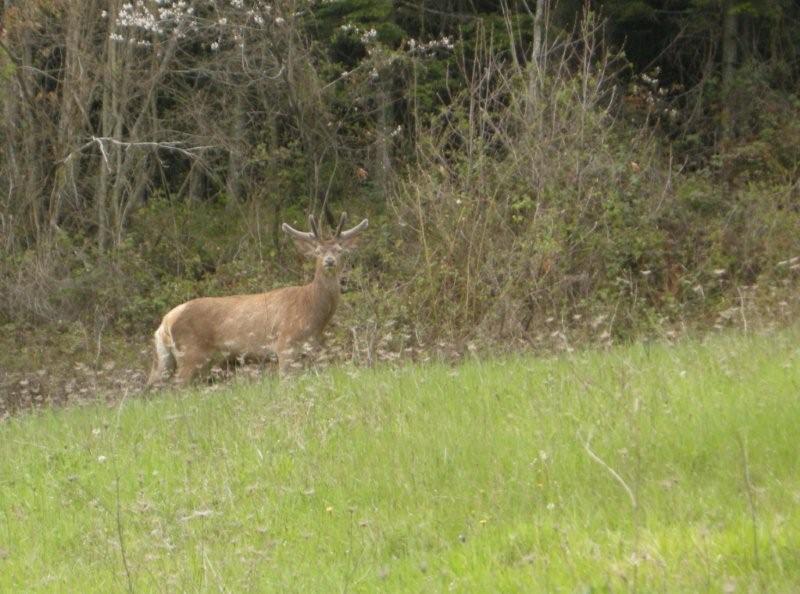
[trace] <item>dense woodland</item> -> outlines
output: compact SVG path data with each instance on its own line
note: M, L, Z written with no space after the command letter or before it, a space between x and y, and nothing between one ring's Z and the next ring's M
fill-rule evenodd
M138 351L167 308L195 296L255 292L308 278L308 269L278 228L283 220L300 227L310 212L332 224L342 210L372 220L364 246L351 260L334 332L348 353L394 356L433 344L543 345L569 348L584 341L606 343L634 336L789 318L796 309L800 259L800 8L794 0L317 0L3 0L0 37L0 319L6 338L19 345L43 332L77 338L72 353L103 349L110 336L121 336Z

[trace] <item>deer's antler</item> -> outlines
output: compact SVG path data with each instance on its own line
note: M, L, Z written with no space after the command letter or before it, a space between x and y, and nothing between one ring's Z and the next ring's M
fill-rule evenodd
M335 231L334 237L339 238L341 234L343 226L346 220L347 214L346 212L342 212L338 225Z
M297 239L309 241L317 241L319 238L317 227L313 215L309 215L309 223L311 228L311 232L303 232L293 228L288 223L283 223L282 226L283 231Z
M339 231L344 222L344 215L337 231L337 238L343 240L347 239L359 233L368 227L368 219L362 220L359 224L352 228L348 230L344 231Z

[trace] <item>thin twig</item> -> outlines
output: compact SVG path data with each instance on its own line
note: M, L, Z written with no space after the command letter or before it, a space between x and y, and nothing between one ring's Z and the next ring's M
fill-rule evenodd
M103 143L99 138L92 137L92 142L96 142L100 150L105 164L108 171L109 171L110 173L111 169L106 151ZM68 159L64 161L66 163Z
M606 469L619 484L623 487L629 498L634 509L638 509L638 503L635 495L632 490L625 481L618 473L591 450L590 445L591 433L583 445L590 458ZM580 430L578 433L578 437L580 440Z
M124 537L120 500L119 481L119 473L117 469L115 469L116 511L116 519L117 535L120 547L121 556L123 565L126 575L128 590L130 594L134 594L135 590L133 584L132 576L127 559Z
M745 311L745 301L744 296L742 292L741 287L737 287L737 292L739 296L740 302L740 313L743 325L743 329L745 334L749 333L748 332L748 324Z
M743 475L748 501L751 523L753 552L756 569L760 572L760 559L758 541L757 510L754 495L754 488L751 480L749 468L749 458L747 448L746 439L737 433L736 437L742 453Z
M120 496L119 479L119 469L117 463L116 444L119 428L121 415L128 393L126 389L117 411L117 416L114 433L114 456L115 488L116 524L117 536L120 548L122 562L126 575L128 591L130 594L134 594L135 590L131 573L127 558L124 536Z
M198 157L195 153L211 149L219 148L213 145L194 146L185 148L181 146L183 143L179 141L137 141L133 142L127 141L123 141L110 137L103 137L91 136L91 139L70 153L65 157L58 161L58 163L66 163L92 145L96 143L99 147L106 165L108 166L108 157L105 150L105 143L107 143L126 148L151 148L175 151L191 158Z

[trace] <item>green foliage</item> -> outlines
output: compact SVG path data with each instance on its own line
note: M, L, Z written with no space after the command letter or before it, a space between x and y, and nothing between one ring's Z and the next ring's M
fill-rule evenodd
M552 3L540 72L530 64L534 19L528 5L490 1L453 4L451 11L426 3L356 0L316 3L306 10L265 20L263 31L246 19L244 51L210 48L210 31L189 39L152 94L152 133L210 145L190 158L167 150L135 153L142 166L115 186L125 205L107 209L106 220L126 211L114 240L101 240L96 192L104 165L97 146L75 152L76 147L98 134L104 83L68 94L66 51L71 0L51 11L49 3L15 4L6 24L11 56L30 56L33 61L22 73L4 54L1 74L12 92L0 137L17 165L0 155L0 177L18 173L7 202L0 201L0 290L0 322L102 326L133 335L148 333L165 310L191 297L265 290L304 279L300 260L284 249L278 226L284 219L301 225L309 211L367 213L375 223L351 270L355 287L339 314L343 329L394 320L433 341L441 337L539 340L548 319L584 326L605 317L590 333L624 337L697 318L710 320L739 299L738 288L762 281L790 294L797 275L775 265L798 254L797 172L800 168L800 102L797 97L799 35L797 5L789 0L682 0L669 5L651 0L598 2L599 15L581 11L579 1ZM732 92L722 92L720 16L727 8L740 20ZM102 65L107 34L103 28L79 47L87 62ZM719 143L722 106L731 112L733 133L724 146ZM411 47L448 36L454 47L412 52ZM126 68L144 68L149 51L137 46ZM25 165L47 163L41 175L24 178ZM26 75L28 100L12 75ZM76 169L68 176L65 155Z
M611 15L622 24L628 24L632 22L638 22L645 21L654 22L657 17L655 8L652 3L645 0L611 0L606 3L604 8L607 14Z

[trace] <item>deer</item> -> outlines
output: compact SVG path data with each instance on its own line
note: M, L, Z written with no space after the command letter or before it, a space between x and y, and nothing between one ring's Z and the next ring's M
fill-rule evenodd
M171 380L179 386L187 385L196 377L207 374L213 364L233 360L266 360L277 356L279 376L284 377L298 364L305 344L320 345L323 332L336 310L340 296L340 276L342 255L353 250L357 246L361 233L368 227L368 218L348 230L343 230L347 213L343 213L331 239L323 239L313 214L308 217L310 232L300 231L283 222L282 229L293 241L298 251L304 256L315 259L315 273L312 281L305 285L283 287L263 293L192 299L175 307L165 315L154 335L155 348L153 365L147 384L148 389Z

